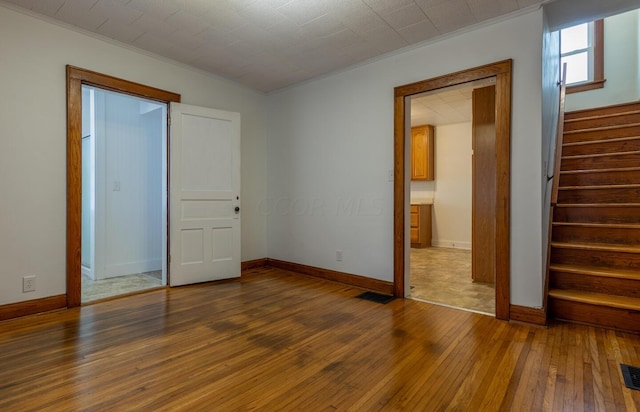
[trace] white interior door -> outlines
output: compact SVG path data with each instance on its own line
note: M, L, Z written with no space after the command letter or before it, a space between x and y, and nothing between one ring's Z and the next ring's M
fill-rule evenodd
M170 285L174 286L236 277L240 275L240 114L193 106L171 103L170 145Z

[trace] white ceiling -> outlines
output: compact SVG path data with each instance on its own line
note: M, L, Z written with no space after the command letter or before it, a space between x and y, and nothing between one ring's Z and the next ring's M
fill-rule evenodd
M274 90L366 60L370 58L531 6L541 4L544 0L0 0L72 25L234 80L265 92Z
M471 122L472 118L472 91L476 88L486 86L491 84L495 84L495 77L472 82L456 86L449 87L432 92L428 92L411 98L411 126L428 125L438 126L467 122Z

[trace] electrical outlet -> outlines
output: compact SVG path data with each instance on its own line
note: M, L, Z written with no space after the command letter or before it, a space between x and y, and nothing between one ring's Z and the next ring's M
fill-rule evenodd
M35 291L36 289L36 276L27 276L23 277L23 293Z
M339 250L340 251L336 251L336 261L337 261L341 262L343 259L343 252Z

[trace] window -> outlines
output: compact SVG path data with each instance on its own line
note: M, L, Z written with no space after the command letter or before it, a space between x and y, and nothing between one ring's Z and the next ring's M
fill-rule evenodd
M589 23L585 23L560 30L561 54L561 65L567 62L567 93L572 93L599 88L603 87L605 81L604 77L603 50L603 20L599 20Z

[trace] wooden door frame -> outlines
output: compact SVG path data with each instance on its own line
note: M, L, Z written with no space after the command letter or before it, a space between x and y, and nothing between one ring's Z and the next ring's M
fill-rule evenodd
M81 306L81 240L82 228L81 224L82 204L82 85L87 85L116 92L153 100L168 104L172 102L181 102L181 95L84 69L67 65L66 70L67 102L67 225L66 248L66 292L67 308ZM169 145L169 130L167 126L167 148Z
M496 77L496 214L495 218L496 240L496 277L495 288L496 318L506 320L510 319L510 145L511 119L511 93L512 59L494 63L401 86L394 88L394 282L394 296L405 297L405 194L405 152L406 148L405 123L405 98L421 93L492 77Z
M495 84L472 89L472 188L471 192L472 202L471 249L472 277L474 282L478 281L495 284L495 232L484 233L478 225L485 222L484 216L490 216L489 224L494 227L495 207L492 203L490 211L486 209L488 201L494 202L496 194L495 183L495 142ZM485 147L479 148L479 140L490 140L492 145L490 151ZM489 100L478 102L478 95L486 89L490 89L486 96ZM482 183L489 183L489 187L494 187L489 191L479 190ZM484 255L488 252L493 252L489 265ZM493 130L486 132L487 123L493 124ZM482 243L493 243L488 245L479 248L475 246ZM490 273L492 278L483 278ZM479 122L483 127L479 131ZM490 268L490 272L486 270Z

